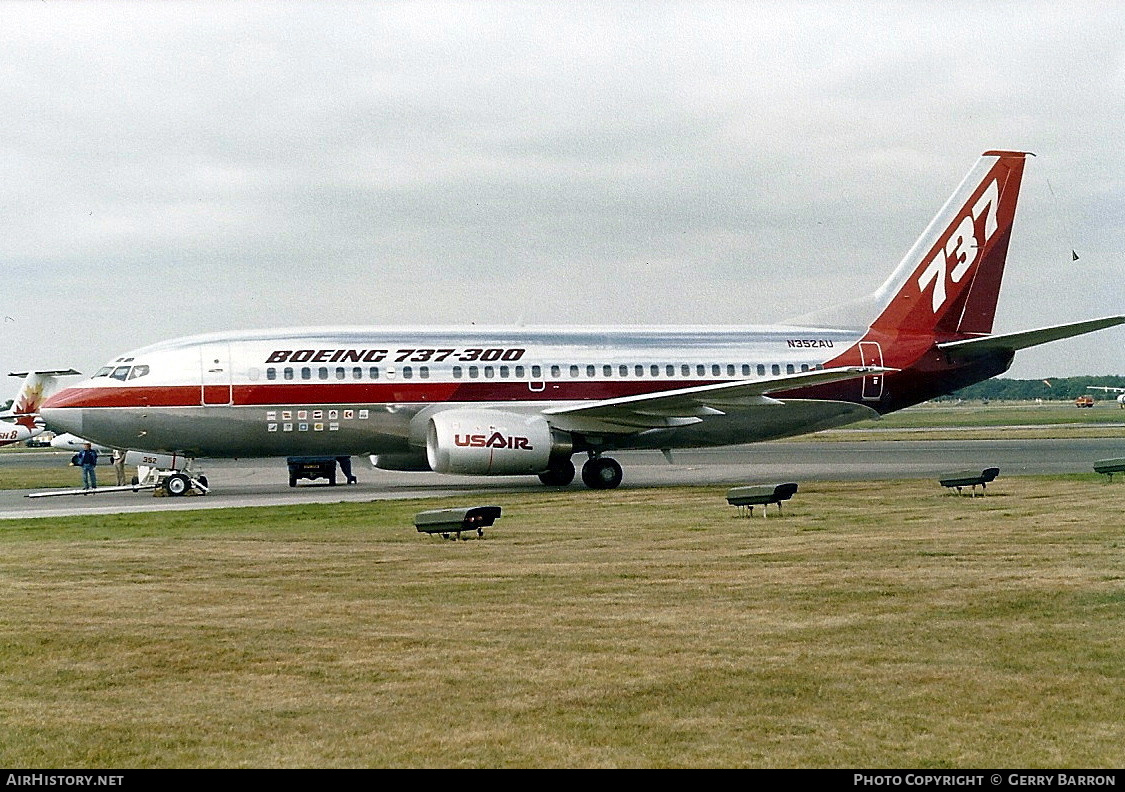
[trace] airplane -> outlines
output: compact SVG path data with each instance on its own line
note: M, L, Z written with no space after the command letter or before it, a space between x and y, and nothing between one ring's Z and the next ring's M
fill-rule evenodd
M91 442L91 447L100 455L107 457L112 453L114 449L98 444L96 444L70 433L60 433L51 439L50 444L52 448L77 452L83 450L85 444Z
M1002 373L1021 349L1122 324L1124 315L1001 335L991 334L1027 152L989 151L984 153L881 287L857 302L778 326L415 328L326 327L213 333L159 343L117 356L88 379L55 394L41 410L49 425L108 446L212 458L374 454L379 468L477 475L537 475L545 485L566 486L575 476L572 455L585 454L581 480L592 489L613 489L623 480L622 466L608 454L623 449L670 450L766 441L846 425L914 405Z
M26 441L41 434L46 427L40 417L39 410L46 397L50 395L58 386L57 377L81 374L77 371L68 369L16 372L11 372L9 376L24 377L21 387L12 403L11 408L0 415L0 446L10 445Z
M1115 393L1120 394L1115 398L1121 409L1125 409L1125 388L1105 386L1088 386L1088 389L1100 390L1109 393Z

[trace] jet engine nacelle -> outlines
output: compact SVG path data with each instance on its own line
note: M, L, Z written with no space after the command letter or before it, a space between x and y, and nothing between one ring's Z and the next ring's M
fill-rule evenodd
M571 454L570 441L553 433L547 421L539 415L524 415L486 409L455 409L436 413L429 420L426 439L426 449L429 465L434 471L444 473L483 475L506 475L537 474L547 470L552 456Z

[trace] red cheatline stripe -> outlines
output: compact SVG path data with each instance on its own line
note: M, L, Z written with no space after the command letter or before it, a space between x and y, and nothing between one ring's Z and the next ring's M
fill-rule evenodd
M527 382L419 383L290 383L235 385L233 389L234 404L242 406L297 404L356 404L597 400L651 393L708 384L716 381L651 380L645 381L563 381L546 381L542 390L530 390ZM54 395L45 403L44 408L147 407L192 407L201 405L201 389L199 385L185 386L114 387L110 388L68 388ZM208 386L207 399L210 404L223 400L217 396L222 387Z

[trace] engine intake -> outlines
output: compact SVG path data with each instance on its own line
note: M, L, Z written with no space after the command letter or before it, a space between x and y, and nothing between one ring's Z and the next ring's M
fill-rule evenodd
M510 475L537 474L547 470L553 457L570 455L572 447L567 436L553 432L546 419L537 415L532 416L487 409L474 410L456 409L436 413L429 420L426 438L427 461L434 472L479 475Z

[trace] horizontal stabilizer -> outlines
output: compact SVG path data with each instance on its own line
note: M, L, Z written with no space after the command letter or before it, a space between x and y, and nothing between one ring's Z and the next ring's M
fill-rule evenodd
M61 376L78 375L82 373L73 369L68 369L64 370L61 369L57 370L42 370L15 372L10 372L8 376L19 377L25 377L29 374L34 374L44 376Z
M1017 333L987 336L938 344L938 348L945 352L954 360L966 360L1001 351L1010 352L1088 333L1125 323L1125 316L1116 316L1076 323L1045 328Z

